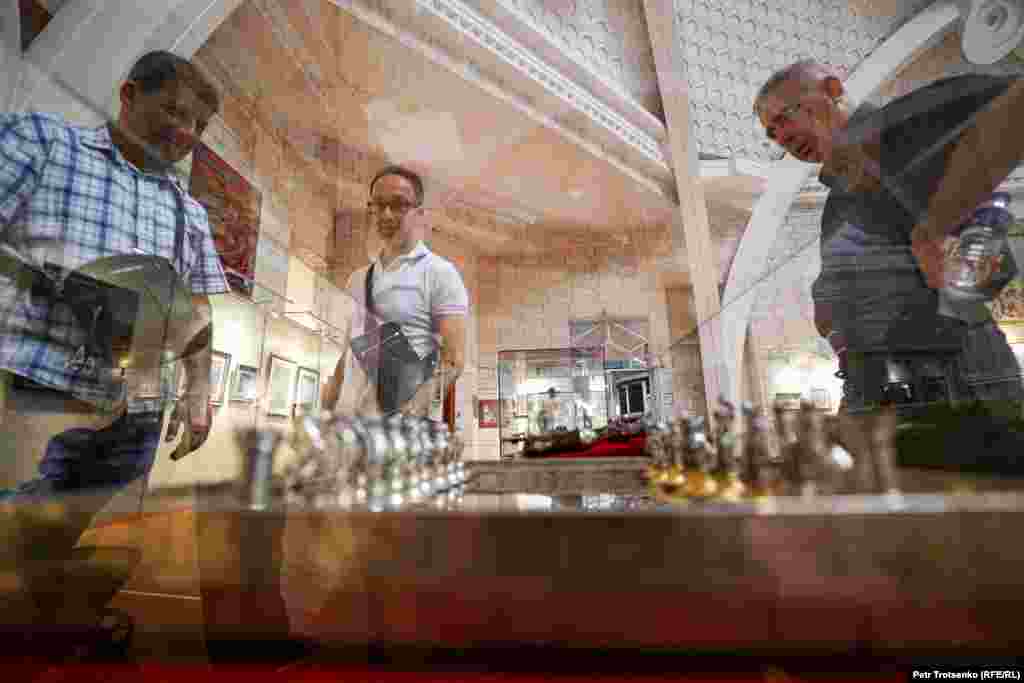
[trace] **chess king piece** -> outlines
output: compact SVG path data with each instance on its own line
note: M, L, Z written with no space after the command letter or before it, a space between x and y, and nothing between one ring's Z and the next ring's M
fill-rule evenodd
M745 492L745 486L741 480L739 463L743 450L743 427L734 405L720 396L715 413L716 421L715 430L716 434L714 454L715 458L712 467L712 474L716 482L719 496L727 500L737 501Z
M742 476L751 493L755 497L775 495L781 493L778 465L780 457L776 428L772 420L761 407L743 406L749 422L748 437L745 442Z

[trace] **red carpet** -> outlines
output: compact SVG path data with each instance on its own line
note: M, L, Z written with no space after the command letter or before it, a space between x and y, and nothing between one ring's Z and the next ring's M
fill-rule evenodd
M845 675L831 672L789 673L767 666L760 671L716 672L677 672L660 674L526 673L445 671L398 671L385 669L322 665L298 665L277 670L243 665L232 667L181 666L157 664L136 665L81 665L52 669L32 680L49 683L173 683L186 680L192 683L418 683L615 683L626 681L633 683L822 683L837 681L844 683L904 681L910 678L894 672Z
M611 441L604 437L585 449L555 453L548 453L538 456L529 456L533 458L590 458L613 457L633 457L646 455L644 450L646 435L642 434L631 437L628 441Z

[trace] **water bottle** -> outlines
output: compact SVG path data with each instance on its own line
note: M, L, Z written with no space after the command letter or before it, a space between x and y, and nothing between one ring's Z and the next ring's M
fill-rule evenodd
M1010 226L1014 220L1013 214L1009 211L1010 197L1007 193L994 193L990 198L976 209L969 220L958 234L959 245L947 258L945 266L945 290L951 299L961 301L986 301L992 298L989 285L999 266L998 258L1003 252Z

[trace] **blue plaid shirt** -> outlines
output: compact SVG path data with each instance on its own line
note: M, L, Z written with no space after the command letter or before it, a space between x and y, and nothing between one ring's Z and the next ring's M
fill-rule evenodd
M112 142L107 126L91 129L75 127L55 117L33 113L0 116L0 242L37 266L54 265L72 270L101 257L143 253L162 257L171 262L195 294L214 294L228 291L228 285L214 244L205 209L185 192L171 174L144 173L126 160ZM121 399L122 384L113 369L81 355L88 332L76 321L67 305L31 294L13 275L0 273L0 368L102 406ZM183 231L177 250L175 244L179 229Z

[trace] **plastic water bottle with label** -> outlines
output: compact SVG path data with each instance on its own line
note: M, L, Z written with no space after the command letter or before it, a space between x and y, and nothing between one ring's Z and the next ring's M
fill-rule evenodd
M946 256L945 273L945 290L951 299L961 301L986 301L994 298L989 284L1000 267L1000 258L1005 246L1009 229L1014 220L1014 215L1009 211L1010 197L1007 193L994 193L987 201L978 207L957 235L959 241Z

